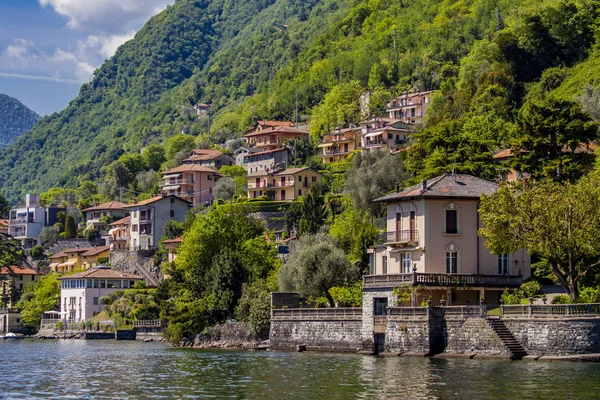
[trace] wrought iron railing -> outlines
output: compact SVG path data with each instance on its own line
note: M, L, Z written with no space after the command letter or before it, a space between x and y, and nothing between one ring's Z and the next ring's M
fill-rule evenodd
M398 231L387 232L385 238L385 242L390 244L393 243L417 243L419 239L418 230L402 230Z

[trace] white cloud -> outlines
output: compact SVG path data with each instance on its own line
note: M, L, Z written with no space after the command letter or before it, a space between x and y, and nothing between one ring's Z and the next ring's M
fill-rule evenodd
M91 80L93 76L93 72L95 71L95 67L94 67L86 62L82 61L77 63L76 67L75 74L80 81L85 82L86 82Z
M53 76L34 75L24 74L16 74L10 73L0 72L0 77L20 79L52 81L59 83L67 83L80 84L83 82L79 80L67 79L61 78L59 74L53 74Z
M51 7L58 13L68 18L68 27L76 29L88 30L92 27L105 32L116 33L121 33L129 31L133 25L139 25L140 20L142 23L152 16L161 11L174 2L173 0L39 0L41 7Z
M38 49L32 41L27 40L20 38L18 38L13 41L13 44L9 45L5 50L4 55L10 59L17 59L34 58L44 54L42 51Z
M86 52L90 50L95 50L105 58L111 57L116 51L118 47L135 36L135 31L131 31L120 35L119 34L106 36L94 35L90 35L84 41L79 41L78 46L82 52Z

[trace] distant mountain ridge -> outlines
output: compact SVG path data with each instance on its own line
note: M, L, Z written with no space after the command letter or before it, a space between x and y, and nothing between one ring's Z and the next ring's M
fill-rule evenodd
M18 100L5 94L0 94L0 148L6 147L16 141L18 137L26 132L33 127L40 117L39 115L30 109Z

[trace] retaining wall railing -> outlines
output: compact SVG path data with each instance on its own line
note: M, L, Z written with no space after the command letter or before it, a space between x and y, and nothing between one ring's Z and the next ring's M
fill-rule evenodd
M600 303L589 303L587 304L561 304L543 305L539 304L519 305L501 305L500 310L500 314L502 318L550 318L573 317L600 317Z
M272 320L362 320L362 308L321 308L311 309L305 308L307 309L272 309Z
M417 318L440 317L438 318L450 317L473 318L481 318L486 316L487 310L486 305L482 306L440 306L418 307L388 307L388 315L394 319Z
M134 321L133 325L135 329L136 328L159 328L164 326L163 321L159 320L140 320L138 321Z

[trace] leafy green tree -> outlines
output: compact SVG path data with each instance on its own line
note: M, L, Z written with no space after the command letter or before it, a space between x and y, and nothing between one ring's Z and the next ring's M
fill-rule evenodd
M215 199L230 200L236 193L237 189L236 180L233 178L228 177L224 177L219 179L215 185L213 192Z
M142 171L137 173L136 179L140 192L151 195L156 194L160 192L159 188L159 184L161 179L160 174L152 170L148 171Z
M316 234L327 218L328 212L323 195L321 193L321 186L315 183L310 186L310 187L303 199L302 206L302 213L299 222L299 226L298 233L299 235L312 234L312 235Z
M37 245L35 246L29 250L29 255L34 261L43 259L45 258L43 246Z
M7 219L9 215L9 212L11 208L6 199L3 195L4 194L0 193L0 218Z
M344 126L355 121L361 117L360 112L359 102L358 102L361 90L361 85L359 81L353 80L347 83L341 83L333 87L324 97L323 102L313 109L310 129L312 139L316 142L321 135L332 130L337 126Z
M492 196L482 196L480 214L484 227L480 231L480 235L487 239L486 246L495 254L508 254L522 248L545 259L551 267L559 282L565 289L573 302L579 297L579 284L586 275L595 272L600 264L600 178L595 173L583 178L575 184L544 181L524 189L503 184Z
M0 269L6 269L8 272L8 276L0 273L0 285L10 284L8 282L4 282L9 276L14 275L12 266L21 266L24 258L24 252L19 242L11 237L10 235L4 233L0 233ZM8 298L0 298L0 304L3 308L10 299ZM15 290L11 290L11 294L15 294Z
M60 305L60 282L55 274L49 274L44 276L34 284L26 286L22 297L17 306L21 309L21 318L24 326L33 330L38 330L44 312L49 311L58 310Z
M165 146L166 156L168 160L172 160L178 153L183 152L189 153L193 149L195 148L195 141L194 137L182 133L173 136L168 139Z
M119 157L118 161L122 163L129 172L133 175L137 174L139 172L143 171L147 169L147 165L145 159L142 154L138 153L127 153Z
M373 203L373 200L393 190L398 186L402 187L405 181L408 177L399 158L386 152L365 152L356 154L352 161L352 168L347 172L344 187L344 191L352 197L355 207L362 211L370 210L373 215L378 216L383 212L382 205Z
M269 291L267 285L264 281L257 281L251 284L247 283L243 285L242 295L236 309L236 315L239 320L248 322L252 333L257 336L263 338L268 338L269 332L271 312L271 300Z
M358 268L352 265L345 254L338 246L335 240L330 235L320 232L315 235L305 235L298 240L287 262L279 269L278 278L279 287L283 291L298 292L301 296L314 298L325 296L329 302L330 306L334 307L334 301L328 290L335 286L341 286L347 283L354 283L359 277Z
M72 215L70 214L69 213L66 217L65 224L65 238L68 239L75 238L77 235L77 227L75 223L75 221Z
M164 147L158 144L151 144L142 150L142 155L144 159L146 166L150 169L154 171L160 171L162 164L167 161L166 157L166 153Z
M535 178L550 177L576 179L581 175L587 166L591 164L590 155L575 150L579 147L590 143L598 139L598 127L587 114L583 113L579 104L568 101L550 99L540 104L532 103L527 104L521 112L518 119L518 126L519 136L514 139L511 144L515 156L513 165L517 171L530 172Z

